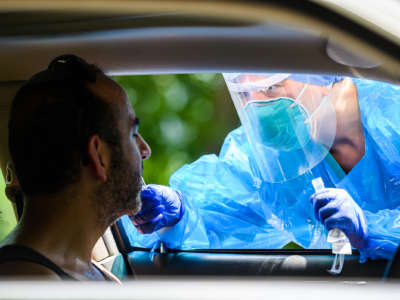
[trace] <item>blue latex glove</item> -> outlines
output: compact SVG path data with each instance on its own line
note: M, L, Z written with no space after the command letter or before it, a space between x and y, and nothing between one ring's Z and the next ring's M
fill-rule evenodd
M142 209L135 215L130 217L133 224L139 232L144 234L151 233L165 227L173 226L182 218L184 211L184 203L180 192L166 186L150 184L150 185L145 186L141 193L142 205Z
M314 214L317 220L321 222L325 226L328 231L334 228L338 228L342 230L349 239L352 246L358 249L363 249L368 247L368 227L366 219L362 210L345 189L333 188L324 188L312 195L310 199L314 209Z

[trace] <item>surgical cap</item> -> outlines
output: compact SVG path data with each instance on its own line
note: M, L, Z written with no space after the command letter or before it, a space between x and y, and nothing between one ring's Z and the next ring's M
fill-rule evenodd
M343 76L339 76L321 75L313 75L295 74L291 74L287 79L315 85L324 86L328 86L332 84L343 80L344 78Z

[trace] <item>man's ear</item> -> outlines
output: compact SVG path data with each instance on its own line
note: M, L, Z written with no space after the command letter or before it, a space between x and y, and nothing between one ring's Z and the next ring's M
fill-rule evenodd
M105 182L107 181L107 173L110 160L109 149L108 145L103 141L96 135L94 135L89 138L88 147L88 152L89 164L94 172L95 176L102 181Z

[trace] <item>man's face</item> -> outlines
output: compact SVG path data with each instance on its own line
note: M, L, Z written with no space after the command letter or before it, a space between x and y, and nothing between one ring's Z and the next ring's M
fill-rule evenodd
M114 112L118 125L120 136L120 146L111 146L111 158L109 174L107 174L107 182L100 188L99 195L103 200L104 209L104 217L112 221L124 214L129 213L133 214L137 212L141 209L141 201L139 195L142 185L141 179L142 169L142 160L147 159L150 155L150 148L137 131L139 124L125 92L121 87L109 78L103 78L95 82L101 84L100 88L95 91L101 94L102 98L111 103L115 108Z

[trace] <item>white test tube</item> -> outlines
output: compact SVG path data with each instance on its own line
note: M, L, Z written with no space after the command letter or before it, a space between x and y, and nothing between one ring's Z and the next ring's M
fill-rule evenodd
M344 260L344 255L351 254L351 246L349 240L345 234L342 230L337 228L332 228L334 229L329 230L328 234L327 241L332 244L332 253L335 254L334 260L331 269L327 271L332 274L336 275L340 274L343 268ZM319 177L312 180L312 184L314 188L315 192L317 192L324 188L325 188L324 183L321 177Z

